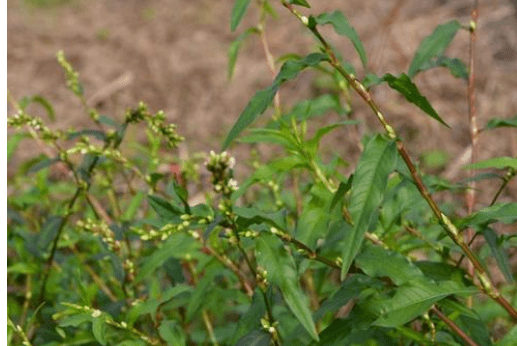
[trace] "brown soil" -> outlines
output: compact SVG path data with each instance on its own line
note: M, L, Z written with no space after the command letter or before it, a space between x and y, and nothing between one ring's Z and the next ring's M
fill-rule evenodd
M8 90L15 100L27 95L40 94L53 104L58 118L54 127L90 126L78 100L68 90L54 54L61 49L79 73L89 103L98 107L101 113L122 119L125 110L143 100L154 111L163 109L185 138L189 152L216 150L252 95L270 83L272 76L267 67L260 41L253 37L242 47L233 81L227 78L227 53L230 43L246 28L256 23L257 16L253 6L237 31L233 34L228 26L233 0L73 0L42 8L29 5L35 0L8 0L7 77ZM378 75L386 73L398 74L406 71L421 40L432 32L437 25L457 17L464 25L469 23L471 0L430 0L426 1L329 0L315 2L311 14L338 9L345 13L363 41L369 56L369 68ZM461 178L463 172L452 169L469 144L468 118L465 82L453 77L442 68L419 74L415 82L452 129L446 129L385 87L376 88L374 96L406 143L413 157L434 149L445 150L450 156L450 164L443 173L453 180ZM481 0L480 10L476 80L477 80L478 122L482 127L492 117L508 118L517 114L517 13L510 0ZM315 48L314 41L286 10L273 1L279 18L267 22L267 38L271 52L276 58L291 52L306 54ZM517 137L512 130L502 129L481 135L479 145L479 160L495 156L517 156ZM304 73L297 83L291 83L281 90L282 103L287 107L297 101L321 91L313 82L310 73ZM334 151L354 161L357 152L348 132L343 132L326 141L326 152ZM447 54L467 61L469 42L468 32L460 30ZM347 39L338 37L325 28L332 41L348 61L359 67L359 59ZM354 97L357 117L365 122L367 129L379 131L380 127L358 97ZM25 143L9 166L13 169L19 161L33 152ZM513 183L500 199L516 199L517 186ZM321 123L335 120L337 116L331 115ZM31 106L31 112L39 113L38 106ZM489 190L490 196L495 192L493 185ZM143 138L136 130L132 135Z

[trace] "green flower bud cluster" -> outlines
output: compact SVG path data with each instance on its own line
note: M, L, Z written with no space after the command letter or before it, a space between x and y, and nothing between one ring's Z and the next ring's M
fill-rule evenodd
M66 59L63 51L60 51L56 54L58 62L63 69L65 73L65 77L67 81L67 86L76 96L83 97L83 88L79 80L79 74L75 71L71 65Z
M224 152L217 154L213 151L211 151L205 163L206 169L212 173L212 183L215 192L219 193L228 198L234 191L238 190L238 183L233 177L233 168L235 164L235 159Z
M147 122L148 128L153 132L161 136L166 140L168 147L173 148L177 148L178 144L185 139L177 133L176 125L166 123L166 117L164 111L158 111L154 116L149 112L147 106L141 101L136 109L131 109L126 112L125 120L127 124L136 123L143 121Z
M66 155L70 155L80 153L84 155L88 154L98 156L102 156L123 164L127 164L127 158L123 157L120 151L116 149L107 148L103 148L99 146L91 144L88 137L82 137L76 144L75 146L71 148L66 151Z
M86 221L81 220L77 221L76 226L81 229L92 233L101 237L104 243L106 243L109 249L116 252L120 252L121 246L120 241L115 239L115 234L104 221L95 221L88 218Z
M24 112L25 111L20 110L16 115L8 117L8 126L16 128L27 126L34 130L38 137L42 140L48 143L53 142L64 137L63 131L56 131L52 130L45 126L41 118L31 116Z

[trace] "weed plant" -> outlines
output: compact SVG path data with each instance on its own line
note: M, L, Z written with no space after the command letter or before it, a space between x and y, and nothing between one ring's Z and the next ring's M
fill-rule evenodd
M79 76L60 51L57 56L71 91L82 103L93 124L88 129L55 131L42 119L28 114L28 104L37 103L45 109L51 122L55 117L52 106L40 95L10 100L17 113L8 118L8 126L20 130L8 137L8 161L22 140L29 139L44 152L19 166L15 175L9 179L7 239L8 345L316 345L517 345L517 293L515 275L507 257L517 242L515 233L496 232L501 223L516 231L517 202L499 201L500 194L517 173L517 157L496 157L467 165L471 172L469 180L452 182L438 176L423 174L406 150L405 144L372 96L371 90L384 82L448 131L446 122L420 92L413 80L417 74L436 67L444 67L467 84L472 152L476 152L478 132L500 127L517 128L517 118L494 119L480 129L476 123L474 71L477 11L475 3L470 24L452 20L437 27L420 45L407 72L380 76L368 70L368 56L357 33L341 11L309 15L310 5L306 0L254 1L260 16L257 25L244 31L230 46L229 72L232 76L241 43L250 36L259 35L271 71L276 75L270 86L254 94L222 144L222 150L204 155L204 165L197 159L187 161L169 160L163 153L173 153L183 139L162 112L153 113L142 103L127 111L122 123L87 106ZM382 126L384 132L364 134L357 144L362 153L356 163L346 157L337 157L325 163L319 149L321 139L332 131L356 131L350 94L359 95ZM279 69L268 48L264 27L276 10L288 11L315 39L318 48L305 56L286 54ZM303 100L288 110L282 107L279 89L308 68L329 77L339 92ZM264 162L255 159L251 176L238 183L233 174L235 160L226 150L235 143L268 143L282 148L285 154ZM358 74L319 30L327 24L352 43L366 73ZM470 31L472 59L467 63L444 54L458 30ZM489 205L474 210L477 181L496 177L500 183ZM146 131L149 139L129 158L120 151L130 125ZM442 190L467 201L467 214L445 207L435 196ZM231 29L236 31L252 1L236 0L231 16ZM199 185L199 173L206 170L211 174L210 188L201 191L204 201L194 203L191 197ZM333 112L342 115L342 120L310 131L314 119ZM248 128L264 113L270 117L261 128ZM504 281L495 283L490 273L497 269L503 273ZM480 246L471 247L474 238L482 241ZM492 173L475 174L481 168Z

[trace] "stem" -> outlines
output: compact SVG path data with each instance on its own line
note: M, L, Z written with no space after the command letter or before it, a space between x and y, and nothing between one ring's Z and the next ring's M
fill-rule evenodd
M406 150L402 142L393 128L388 122L370 93L366 89L357 79L354 75L349 74L342 68L331 47L321 35L315 26L309 26L309 20L295 9L288 1L283 0L282 4L308 28L320 42L324 51L328 55L330 65L344 77L359 95L366 102L378 119L384 128L387 135L391 140L395 141L399 154L405 163L419 192L426 201L448 236L458 245L469 259L472 264L485 293L504 307L511 316L514 321L517 321L517 310L510 305L500 294L488 276L485 270L477 258L467 245L459 231L447 216L442 212L424 184ZM507 303L501 304L502 300Z
M475 62L477 21L478 17L478 0L474 0L474 7L471 12L470 33L469 60L468 96L468 108L470 128L470 138L472 151L471 156L471 163L475 163L477 161L478 141L479 133L477 124L476 107L475 80ZM476 182L472 180L468 183L468 188L466 193L467 215L473 214L474 210L476 191ZM470 242L474 235L474 229L468 228L464 233L464 239L466 243ZM471 262L468 262L467 266L467 270L470 275L474 277L474 268ZM472 308L472 299L470 296L467 301L467 306ZM474 170L470 169L468 172L468 176L472 178L474 174Z
M451 329L467 344L470 346L480 346L473 340L461 329L451 320L437 308L434 305L430 310L434 313Z

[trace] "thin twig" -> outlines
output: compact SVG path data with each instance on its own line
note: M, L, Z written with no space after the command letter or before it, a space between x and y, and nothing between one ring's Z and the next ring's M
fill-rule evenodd
M434 313L451 329L466 343L470 346L480 346L473 340L460 328L451 320L437 308L434 305L430 310Z

